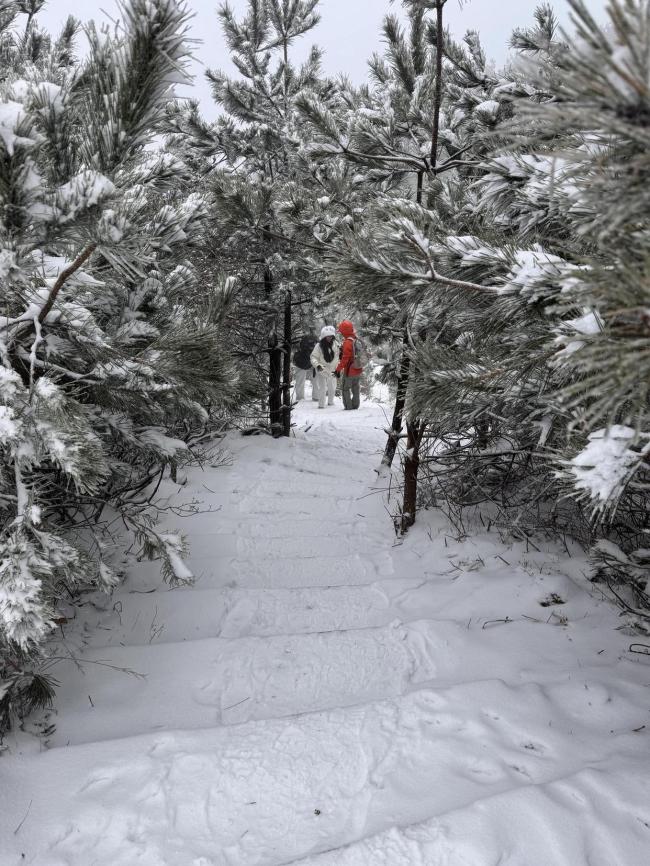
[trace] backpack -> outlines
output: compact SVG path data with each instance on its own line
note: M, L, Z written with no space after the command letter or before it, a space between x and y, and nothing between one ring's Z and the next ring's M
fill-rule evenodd
M311 367L310 355L315 345L315 341L308 337L303 337L301 340L298 348L293 355L293 361L296 367L300 369L309 370Z
M362 339L356 336L353 340L353 360L351 366L352 366L358 369L364 369L370 363L371 359L370 353Z

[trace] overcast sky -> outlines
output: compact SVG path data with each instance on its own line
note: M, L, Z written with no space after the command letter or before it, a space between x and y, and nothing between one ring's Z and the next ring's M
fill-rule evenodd
M319 26L296 44L296 57L301 59L313 41L325 49L324 65L326 73L346 72L357 84L365 79L367 57L381 47L380 27L384 14L400 9L401 3L390 4L388 0L321 0L320 9L322 19ZM499 64L503 62L507 53L507 40L513 27L529 25L539 0L449 0L445 12L447 24L456 36L462 36L467 29L477 29L480 33L488 56ZM183 93L199 99L205 116L213 120L217 112L202 72L205 67L235 71L229 62L217 21L216 10L220 0L187 0L188 5L195 13L192 23L192 35L201 41L195 51L197 60L193 68L195 79L193 90ZM116 16L116 0L50 0L39 18L48 29L56 31L70 13L83 20L107 21L109 16ZM593 14L603 18L606 0L588 0L588 7ZM553 4L561 21L567 23L568 7L566 0L556 0ZM247 8L247 0L230 0L230 5L239 13Z

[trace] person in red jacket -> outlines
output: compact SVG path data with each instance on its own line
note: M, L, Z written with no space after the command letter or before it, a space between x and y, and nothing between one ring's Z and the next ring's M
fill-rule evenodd
M338 330L344 338L340 354L340 360L336 370L336 375L340 377L343 403L346 410L358 409L360 405L360 376L362 372L362 368L354 366L356 334L352 322L344 319L338 326Z

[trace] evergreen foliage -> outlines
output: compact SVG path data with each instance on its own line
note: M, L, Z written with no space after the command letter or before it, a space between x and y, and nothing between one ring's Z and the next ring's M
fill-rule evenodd
M647 345L647 72L649 3L609 3L610 26L600 27L582 1L573 0L575 39L561 34L549 5L538 8L533 27L512 34L518 57L501 73L489 68L477 34L470 31L460 45L439 28L438 3L409 3L409 29L403 33L395 17L385 22L386 56L371 59L372 88L348 91L335 112L315 97L301 97L299 108L314 130L313 153L321 159L343 158L362 168L367 188L374 184L373 199L352 229L338 233L326 258L328 277L337 290L367 309L388 309L393 322L398 308L408 326L403 341L408 361L407 418L423 439L421 459L428 483L421 492L422 501L439 501L459 517L468 505L481 505L502 525L521 535L545 528L589 539L604 534L630 554L636 547L639 570L647 531L648 399L644 361ZM430 149L438 77L441 96L437 154ZM637 603L643 590L637 577L629 583ZM620 582L624 569L600 569ZM410 429L406 466L413 448ZM441 71L436 55L443 50Z
M51 699L52 681L38 671L45 641L69 599L91 587L109 590L118 582L95 526L107 504L116 509L140 539L145 554L162 559L168 579L187 579L179 537L157 533L152 517L142 512L149 495L141 495L165 466L186 452L188 435L206 424L209 409L221 409L238 398L238 374L222 347L230 290L222 284L207 305L198 287L191 249L201 241L207 216L205 199L182 188L189 171L179 161L146 149L158 131L175 83L186 80L188 53L186 8L176 0L129 0L122 4L123 23L111 33L88 28L89 50L83 62L76 59L77 22L70 18L56 41L39 29L36 16L43 3L4 4L0 21L0 50L3 60L0 87L0 281L3 287L0 325L0 707L2 721Z
M321 77L319 48L313 47L302 65L293 64L290 50L296 38L309 33L318 21L317 1L250 0L246 15L239 21L228 3L221 5L218 16L239 77L233 78L216 69L207 73L215 99L224 112L214 124L206 124L200 117L196 103L169 105L167 117L167 149L193 168L195 185L209 196L212 216L210 250L238 279L233 329L234 353L255 368L258 393L263 400L269 378L269 349L283 342L282 311L287 291L301 304L296 307L298 335L310 327L314 314L314 302L321 293L322 281L310 259L333 230L329 216L330 190L328 171L315 164L306 150L309 142L296 109L297 100L308 90L327 102L334 87Z

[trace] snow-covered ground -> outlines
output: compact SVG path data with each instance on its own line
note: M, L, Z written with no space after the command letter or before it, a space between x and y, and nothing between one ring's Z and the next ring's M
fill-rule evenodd
M66 643L78 662L60 662L52 672L60 681L54 731L47 739L19 733L0 760L0 863L7 866L380 866L645 866L650 862L650 659L630 653L619 615L587 580L585 558L549 547L541 551L502 541L495 532L460 539L439 513L424 513L404 544L396 540L376 469L384 439L384 408L367 401L358 412L344 412L338 404L321 412L311 401L298 407L294 439L231 438L229 466L191 470L185 487L166 489L180 503L198 496L209 510L184 519L169 515L168 527L187 533L196 585L172 590L161 584L156 563L131 562L127 582L67 634Z

